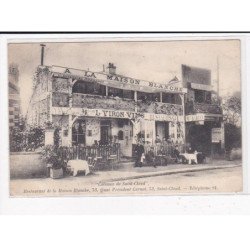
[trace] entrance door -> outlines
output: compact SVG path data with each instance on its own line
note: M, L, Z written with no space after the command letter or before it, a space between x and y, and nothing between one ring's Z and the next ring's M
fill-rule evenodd
M191 126L188 132L188 141L193 149L194 150L198 150L196 151L202 152L207 155L210 155L211 153L211 128L208 123L203 124L205 125L191 125Z
M80 145L78 144L85 145L86 143L86 124L84 120L76 120L72 127L72 144L75 145Z
M118 141L120 144L121 155L127 157L131 157L132 155L132 143L133 135L132 122L127 119L117 119L118 133Z
M166 141L169 137L169 123L167 122L160 121L156 121L156 136L158 135L160 140L162 141L164 137Z
M103 120L102 122L101 120L100 129L100 143L101 145L105 145L109 144L109 140L111 135L111 124L109 120Z

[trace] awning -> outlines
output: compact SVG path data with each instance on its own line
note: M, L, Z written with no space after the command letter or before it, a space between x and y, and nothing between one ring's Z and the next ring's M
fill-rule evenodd
M210 85L201 84L195 83L191 83L191 88L199 90L210 91L214 90L212 89L214 88Z

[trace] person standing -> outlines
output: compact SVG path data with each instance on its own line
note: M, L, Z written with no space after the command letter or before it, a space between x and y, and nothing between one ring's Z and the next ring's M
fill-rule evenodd
M151 164L152 164L155 169L156 167L156 160L154 152L154 147L150 147L150 149L147 154L146 161Z
M142 154L144 154L144 145L143 147L142 143L138 142L138 144L136 146L135 150L136 158L135 167L142 167L142 163L141 158L142 158Z

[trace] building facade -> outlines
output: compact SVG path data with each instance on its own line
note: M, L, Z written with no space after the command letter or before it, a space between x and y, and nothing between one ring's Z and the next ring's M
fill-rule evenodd
M223 117L219 99L211 84L211 71L182 65L182 81L171 81L166 84L152 82L123 76L116 73L116 67L110 63L106 72L96 72L56 66L38 66L34 83L34 89L27 115L27 124L33 126L45 126L49 122L52 126L52 136L60 138L59 144L63 146L82 145L90 146L96 144L105 145L111 142L120 143L121 154L128 157L132 156L132 147L140 138L147 145L155 145L157 140L168 141L174 144L189 144L196 150L208 155L214 152L219 152L224 146ZM55 143L51 138L47 143Z
M211 81L211 71L207 69L204 69L182 65L182 85L187 88L187 94L185 97L185 110L186 132L186 142L190 143L192 148L194 148L198 151L203 152L207 155L219 153L224 149L224 127L221 103L220 99L214 87L219 87L217 86L212 86Z
M64 146L81 145L90 146L97 143L104 145L111 142L120 143L121 147L121 154L128 157L132 156L132 146L140 139L144 141L146 145L154 145L158 139L163 140L170 140L172 143L185 144L185 104L184 99L187 89L179 83L171 83L165 84L146 81L120 75L116 73L116 67L110 63L106 72L95 72L55 66L38 66L34 83L34 89L27 115L27 123L32 126L44 126L49 121L54 129L54 133L59 133L60 145Z
M14 64L10 64L12 65L9 65L8 73L9 85L9 125L10 129L17 127L19 125L20 111L20 91L18 83L19 77L19 73L18 66Z

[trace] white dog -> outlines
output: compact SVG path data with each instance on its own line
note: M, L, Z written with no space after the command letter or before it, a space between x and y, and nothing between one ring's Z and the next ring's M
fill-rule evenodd
M188 162L188 164L192 164L192 160L195 164L198 164L197 158L197 154L199 153L195 152L192 154L186 153L182 154L186 159Z

